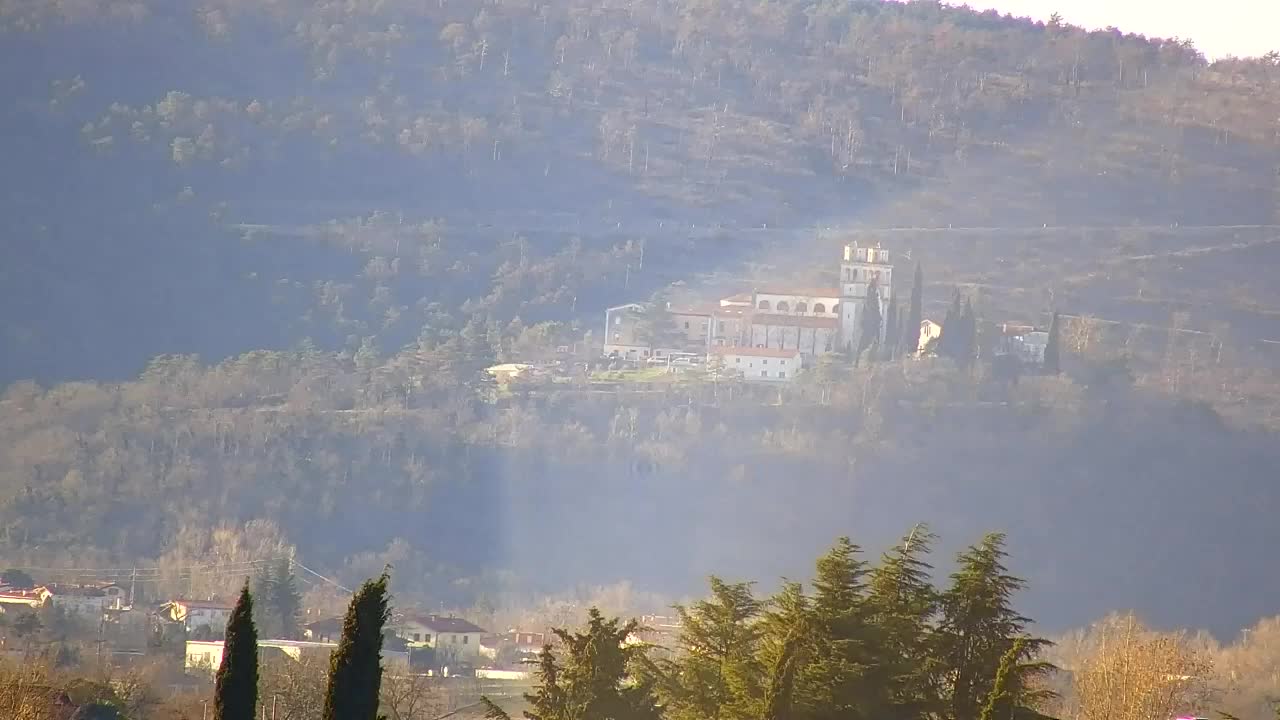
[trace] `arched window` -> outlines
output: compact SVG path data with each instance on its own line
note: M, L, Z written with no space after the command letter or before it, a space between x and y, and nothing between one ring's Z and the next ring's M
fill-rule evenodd
M815 303L813 310L814 313L823 314L827 312L824 303Z
M830 310L831 314L838 314L839 310L840 307L838 303L837 304L833 304Z
M761 300L758 304L758 309L766 311L770 310L771 308L769 301L765 300Z
M779 301L777 305L777 311L781 313L789 312L790 308L788 303L785 301Z
M796 306L796 312L802 314L807 313L808 309L807 304L803 302L799 302Z

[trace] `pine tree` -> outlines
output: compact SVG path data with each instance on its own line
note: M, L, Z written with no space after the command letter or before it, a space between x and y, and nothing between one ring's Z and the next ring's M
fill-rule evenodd
M805 640L803 626L793 626L784 639L774 662L770 668L765 689L763 704L764 709L763 716L764 720L791 720L793 714L794 694L797 674L800 666Z
M1061 372L1060 359L1060 336L1059 315L1056 311L1053 315L1044 352L1043 369L1046 374L1056 375Z
M846 537L841 537L828 552L817 561L811 615L813 633L812 664L805 680L814 688L809 692L816 706L810 709L815 718L858 717L877 704L873 698L880 689L870 686L867 669L873 656L873 630L867 623L866 591L867 563L859 557L861 550Z
M645 646L629 644L626 639L639 628L635 620L622 624L617 618L606 620L596 608L591 608L584 632L572 632L556 628L554 632L561 642L563 658L557 655L548 644L539 655L538 684L534 692L524 696L531 707L524 715L531 720L661 720L656 702L651 669L645 667ZM488 698L482 698L487 717L496 720L509 720L508 715Z
M864 352L874 348L879 344L881 331L883 322L880 296L878 290L878 282L874 277L868 287L863 309L859 330L859 341L855 357L861 357Z
M253 619L253 601L247 581L226 626L224 650L221 663L216 675L214 713L214 720L254 720L258 688L258 659L257 634Z
M871 571L867 601L869 621L878 629L879 639L876 679L887 691L887 706L879 713L886 717L917 718L932 714L937 708L938 665L931 648L932 624L938 608L938 596L929 576L932 568L927 559L936 538L925 525L918 525L901 542L883 555L880 564Z
M936 636L936 648L948 685L944 690L944 715L951 720L977 720L985 701L990 695L1004 655L1021 637L1022 647L1018 662L1008 676L1011 708L1020 715L1034 714L1033 707L1046 697L1046 692L1031 688L1031 681L1053 669L1050 665L1032 660L1049 641L1026 636L1026 628L1031 621L1016 612L1011 605L1013 595L1024 587L1024 581L1007 573L1005 565L1004 535L993 533L957 556L958 569L951 575L951 585L941 596L941 617Z
M381 656L383 628L389 617L388 575L384 572L378 579L367 581L354 596L346 613L341 641L331 657L329 679L325 701L323 720L377 720L377 714L382 673Z
M915 268L914 279L911 293L910 304L905 325L902 329L903 343L902 341L903 354L915 354L918 350L920 342L920 331L923 320L923 276L921 264L917 263Z
M768 669L769 674L758 716L769 717L771 701L775 712L794 713L796 717L807 716L806 710L817 705L813 697L814 683L809 682L813 667L807 662L813 645L812 623L810 602L799 583L785 582L779 592L769 599L760 622L760 634L759 665ZM779 675L785 671L790 677L785 680ZM779 696L784 691L787 697Z
M755 621L761 613L762 603L753 596L751 583L729 584L714 576L710 580L712 596L689 607L675 606L682 628L678 643L682 653L679 659L661 664L668 682L662 684L659 693L669 718L676 720L693 720L754 717L751 710L761 685L762 670L757 658L760 641L760 629Z

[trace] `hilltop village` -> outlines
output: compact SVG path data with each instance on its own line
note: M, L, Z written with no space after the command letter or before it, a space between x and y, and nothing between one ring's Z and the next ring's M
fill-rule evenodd
M838 268L839 286L815 288L761 287L701 304L688 305L628 303L605 310L602 354L615 366L657 365L675 369L705 364L718 374L735 375L752 382L790 382L825 355L839 355L854 361L934 353L972 356L977 350L976 325L971 308L961 306L958 294L952 316L942 321L919 317L919 304L901 300L903 285L909 297L913 288L896 276L891 252L879 246L861 246L857 242L845 244ZM1001 324L989 335L989 354L1007 364L1042 366L1050 332L1021 324ZM954 322L969 325L967 348L947 352L942 340L944 326Z

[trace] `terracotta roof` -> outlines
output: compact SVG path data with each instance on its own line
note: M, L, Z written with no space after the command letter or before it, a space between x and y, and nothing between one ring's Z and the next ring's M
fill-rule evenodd
M800 353L799 350L792 349L788 350L783 350L775 348L763 348L724 346L718 346L711 349L714 354L758 357L781 358L785 358L789 359L799 357Z
M752 315L751 322L755 324L774 326L785 326L832 329L839 328L838 318L779 314L756 313Z
M403 618L403 622L413 622L428 628L435 632L464 633L485 633L484 629L464 619L455 617L447 617L430 614L406 613Z
M841 291L837 288L780 288L775 287L757 289L756 292L765 294L776 295L788 295L805 298L841 298Z

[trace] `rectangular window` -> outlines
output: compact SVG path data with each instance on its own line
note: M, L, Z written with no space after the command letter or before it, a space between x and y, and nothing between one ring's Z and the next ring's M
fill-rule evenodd
M457 644L458 642L458 637L455 633L455 635L452 635L452 641L451 639L452 644Z
M778 377L781 378L785 378L786 376L786 372L784 371L779 371L778 373Z
M762 370L761 373L761 377L763 377L767 378L768 376L768 371Z
M689 322L685 320L684 325L684 329L688 330L690 326Z
M719 328L718 332L722 333L725 332L726 327L724 321L719 321L718 324L718 328Z
M424 635L424 642L429 643L431 642L432 637L430 633L428 633Z
M465 635L463 637L463 644L469 644L469 636Z
M420 640L420 633L413 633L412 637L414 642L419 642Z
M767 359L763 359L762 362L763 365L767 365L769 362L769 360Z

